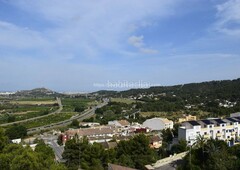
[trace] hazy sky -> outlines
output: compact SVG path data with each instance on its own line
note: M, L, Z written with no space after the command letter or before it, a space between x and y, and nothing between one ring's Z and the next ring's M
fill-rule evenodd
M240 77L240 0L118 0L0 0L0 91L26 89L30 89L38 87L46 87L58 91L89 91L115 88L108 85L114 83L125 83L125 89L130 84L142 82L152 85L170 85L211 80L232 79ZM119 86L118 90L123 90Z

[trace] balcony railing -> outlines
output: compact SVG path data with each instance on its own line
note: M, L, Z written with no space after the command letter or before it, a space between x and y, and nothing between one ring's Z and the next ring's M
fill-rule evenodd
M204 138L209 138L209 134L204 134L206 135L203 135Z

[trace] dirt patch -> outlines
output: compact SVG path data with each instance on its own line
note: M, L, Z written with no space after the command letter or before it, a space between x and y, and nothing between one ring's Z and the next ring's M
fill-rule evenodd
M23 115L31 112L35 112L33 111L26 111L24 112L15 112L14 115Z
M57 103L57 101L12 101L9 103L13 104L22 105L52 105Z

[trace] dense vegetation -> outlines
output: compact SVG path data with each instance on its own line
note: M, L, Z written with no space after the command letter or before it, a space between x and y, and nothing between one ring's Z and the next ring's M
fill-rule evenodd
M8 138L11 139L15 139L22 138L26 136L27 136L27 131L26 127L25 127L21 125L13 125L6 129L5 133Z
M133 89L125 91L124 91L117 94L124 96L122 97L127 97L131 95L135 96L142 93L151 94L151 93L158 94L162 94L162 96L165 92L167 95L173 94L177 96L180 96L186 99L188 99L194 101L194 98L195 100L198 95L200 99L206 97L210 99L226 99L235 100L239 99L240 93L240 79L235 79L237 80L210 81L211 82L193 83L181 85L169 86L152 87L147 89Z
M124 119L128 119L130 122L132 118L132 113L136 112L137 110L134 105L136 105L133 103L129 104L121 102L109 102L108 104L100 108L97 108L95 112L96 114L95 118L91 118L83 120L86 122L94 122L92 121L98 122L101 124L107 124L108 122L108 121Z
M86 138L79 140L77 136L74 139L67 141L63 155L63 157L66 161L66 166L70 169L78 169L80 165L81 169L93 169L100 170L106 168L108 163L113 163L125 166L138 168L139 169L144 169L144 165L155 162L158 158L157 154L154 149L149 148L149 139L145 135L141 134L136 136L128 141L122 141L118 143L117 147L113 149L105 150L102 145L98 143L90 144Z
M63 111L72 112L81 112L87 108L89 103L93 101L94 100L83 98L66 98L66 97L62 99L63 109Z
M24 147L20 144L13 144L9 143L8 137L5 134L4 130L0 127L0 169L3 170L18 170L22 169L27 170L66 170L65 166L61 164L57 164L54 160L55 157L53 151L49 146L45 145L43 141L39 141L34 151L28 146Z
M227 116L231 113L238 112L240 111L240 78L235 80L215 81L199 83L194 83L181 85L171 86L152 87L147 89L133 89L125 91L112 93L112 91L108 93L104 90L104 95L108 95L114 97L134 98L137 104L137 108L143 111L172 112L180 111L189 112L198 115L199 111L207 112L210 115L200 115L199 118L204 118L204 116L212 116L216 117L223 116ZM144 102L138 102L142 100Z
M184 164L177 168L180 170L186 170L190 169L201 170L210 170L208 169L215 170L239 170L240 168L240 145L235 145L231 147L228 147L226 143L224 141L211 139L206 141L202 138L200 136L198 140L184 159Z

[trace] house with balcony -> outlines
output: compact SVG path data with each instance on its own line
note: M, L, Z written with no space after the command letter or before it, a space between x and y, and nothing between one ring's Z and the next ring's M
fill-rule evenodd
M240 136L240 117L229 117L231 118L219 119L207 119L195 121L187 121L182 123L178 130L178 138L179 140L183 139L187 141L188 145L193 145L196 141L198 136L202 136L206 139L210 139L210 138L222 140L226 141L229 145L231 145L236 141L237 141Z

